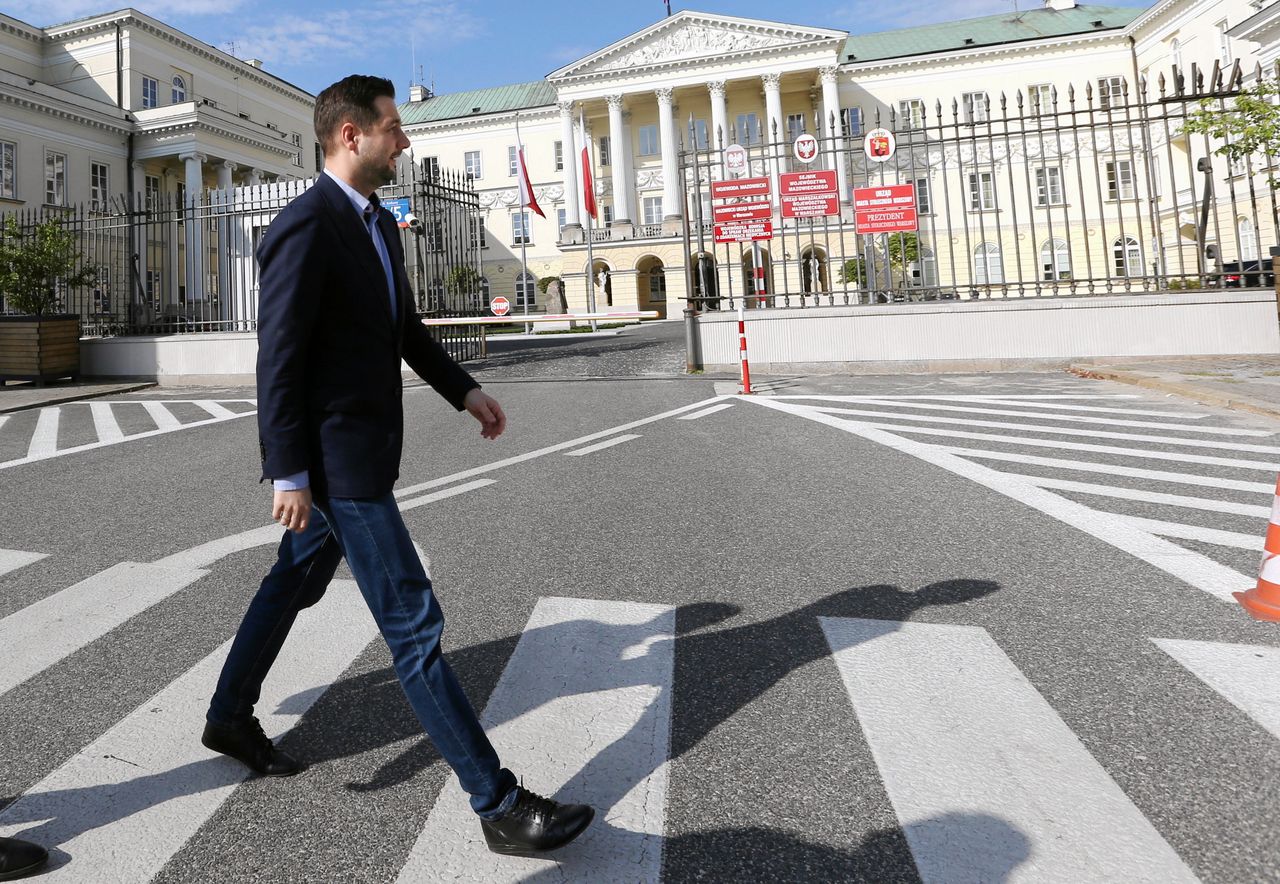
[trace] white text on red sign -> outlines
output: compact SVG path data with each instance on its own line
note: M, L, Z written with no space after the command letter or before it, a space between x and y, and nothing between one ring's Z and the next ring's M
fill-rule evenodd
M724 199L767 196L771 193L769 179L765 177L758 178L748 178L723 181L716 181L711 183L711 199Z
M768 202L753 202L713 207L713 221L719 224L734 222L767 219L771 217L773 212L772 204Z

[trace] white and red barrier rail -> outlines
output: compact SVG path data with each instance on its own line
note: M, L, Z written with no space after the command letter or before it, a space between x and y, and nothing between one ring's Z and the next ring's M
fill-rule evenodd
M433 326L486 325L501 324L520 324L540 322L580 322L643 319L657 319L660 314L656 311L631 311L625 312L574 314L510 314L503 316L482 316L426 318L421 320L424 325Z

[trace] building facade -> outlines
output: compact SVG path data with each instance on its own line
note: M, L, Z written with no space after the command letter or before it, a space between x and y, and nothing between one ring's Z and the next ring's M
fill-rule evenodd
M1181 133L1182 122L1207 93L1229 91L1233 75L1247 84L1266 52L1238 28L1263 14L1246 0L1165 0L1146 10L1048 0L1044 8L869 35L694 12L680 12L531 83L436 97L418 87L401 109L415 157L426 174L439 167L465 169L481 196L486 292L542 307L535 279L554 275L564 280L570 309L585 310L591 290L599 309L679 311L688 292L699 241L716 283L698 294L756 294L754 262L761 262L771 296L843 291L845 303L874 289L915 287L960 297L1128 291L1157 279L1163 287L1198 287L1229 262L1255 260L1275 238L1275 202L1260 182L1271 162L1228 169L1220 157L1199 168L1216 145ZM751 173L769 178L776 196L780 174L803 168L829 168L837 174L841 215L814 224L781 218L774 198L774 235L753 258L750 245L712 247L710 182L726 177L721 149L732 143L749 149ZM858 235L851 198L853 187L904 182L914 186L920 227L909 245ZM516 123L544 220L517 206ZM862 154L865 133L879 124L898 135L893 163L871 164ZM788 149L801 132L819 136L822 154L813 166L796 164ZM585 218L580 150L588 144L599 219ZM1216 182L1212 209L1201 219L1205 174Z

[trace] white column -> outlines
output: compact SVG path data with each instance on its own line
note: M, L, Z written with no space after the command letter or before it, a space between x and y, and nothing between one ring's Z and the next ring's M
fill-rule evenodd
M628 210L633 224L639 224L643 220L637 197L633 147L634 141L630 123L632 114L628 111L624 111L622 115L622 125L621 136L625 145L622 155L624 165L623 170Z
M185 240L185 272L186 298L188 303L204 300L204 249L202 226L194 217L194 208L199 204L203 188L202 166L207 158L203 153L182 153L179 158L184 162L185 180L186 235Z
M710 97L712 118L711 123L711 129L708 135L709 145L712 149L719 150L729 146L731 139L727 119L725 81L712 81L707 84ZM716 177L723 177L722 174Z
M770 73L762 76L766 101L766 113L763 138L766 146L775 140L781 143L785 141L786 135L782 113L780 90L781 75L777 73ZM776 154L781 151L783 147L769 148L770 155L775 155L769 162L769 167L773 198L777 206L779 188L779 168Z
M225 191L230 191L233 186L233 173L238 168L236 163L229 161L224 161L216 164L217 184L218 189Z
M623 113L623 96L618 94L607 96L609 122L614 219L612 225L628 225L633 221L630 209L631 195L626 175L627 163L623 153L630 153L630 145L624 136Z
M838 184L841 203L847 204L852 197L849 190L840 115L841 111L838 92L838 67L833 65L820 68L823 112L821 117L822 131L819 135L821 145L829 144L831 148L828 158L828 166L836 168L838 175ZM832 137L830 143L821 139L825 137ZM834 128L832 128L832 118L834 114Z
M256 186L261 184L262 172L259 168L251 168L247 174L247 184L250 186Z
M679 169L675 128L673 114L673 88L665 87L655 91L659 106L659 121L664 189L663 208L665 221L683 219L683 201L684 197L682 183L679 179Z
M580 208L582 200L578 179L573 116L574 103L570 101L560 101L556 103L561 115L564 195L566 214L565 228L577 228L581 227Z

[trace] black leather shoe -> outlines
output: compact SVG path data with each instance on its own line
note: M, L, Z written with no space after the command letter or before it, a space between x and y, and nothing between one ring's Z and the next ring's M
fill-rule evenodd
M589 806L577 804L562 804L535 794L519 786L517 796L511 809L503 816L494 820L481 819L481 826L489 849L496 853L514 856L535 856L561 847L572 841L585 830L594 817L594 810Z
M266 736L256 717L251 717L241 724L226 725L207 722L202 737L202 744L212 750L240 761L257 773L264 776L282 777L295 775L305 769L304 765L286 753L276 748Z
M48 853L44 848L30 842L17 839L0 837L0 881L14 880L34 874L45 866L48 860Z

